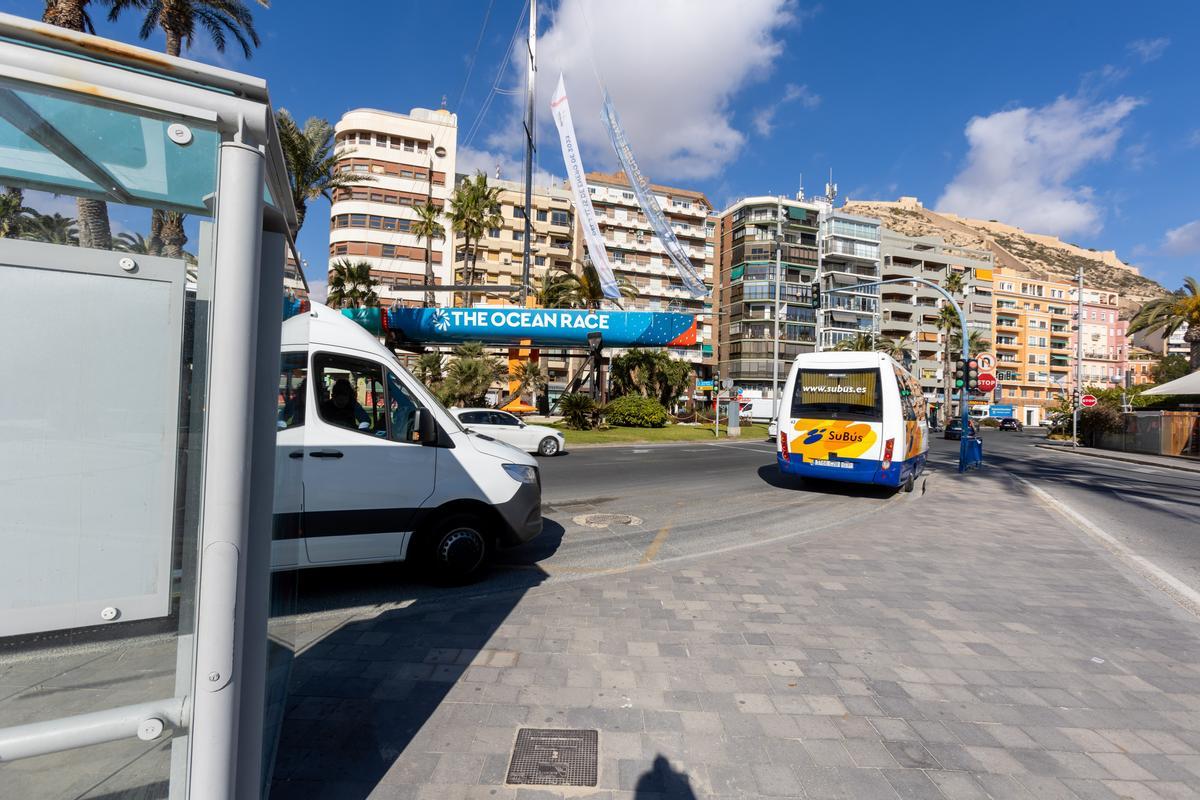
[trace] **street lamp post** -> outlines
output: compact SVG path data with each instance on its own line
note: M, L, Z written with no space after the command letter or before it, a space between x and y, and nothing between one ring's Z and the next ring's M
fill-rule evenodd
M1078 448L1078 426L1080 411L1080 401L1082 396L1083 326L1083 269L1082 265L1078 268L1077 282L1076 340L1075 391L1072 396L1074 400L1072 411L1072 448Z

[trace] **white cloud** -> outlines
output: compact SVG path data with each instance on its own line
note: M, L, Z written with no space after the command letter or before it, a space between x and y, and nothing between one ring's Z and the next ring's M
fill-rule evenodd
M485 173L489 179L495 179L498 168L502 180L523 182L525 171L523 154L519 157L508 153L463 147L458 150L456 157L456 172L460 174L472 175L479 171ZM562 186L563 179L538 166L538 161L547 158L557 161L557 142L550 143L555 147L547 153L545 149L550 146L544 141L538 146L542 150L536 162L532 181L536 187Z
M774 127L774 119L781 107L792 102L799 101L802 107L809 110L814 109L820 105L821 97L812 91L805 85L789 84L785 88L783 96L777 101L755 112L752 120L755 128L760 135L766 137L771 135Z
M1187 142L1187 147L1200 147L1200 129L1196 129L1191 132L1188 137Z
M1138 39L1128 44L1127 48L1145 63L1151 62L1161 57L1171 42L1166 36L1153 39Z
M539 75L536 110L545 127L540 134L544 161L558 165L557 139L547 107L561 71L564 75L577 132L589 170L612 169L616 163L600 115L602 96L597 73L608 89L639 162L651 179L666 184L715 176L736 157L746 140L746 134L734 127L732 103L737 92L749 83L765 79L784 48L776 34L782 27L798 22L795 0L608 0L565 0L556 9L538 43ZM521 137L519 114L513 114L507 125L487 139L490 149L512 151ZM523 106L523 97L516 97L514 107ZM523 63L523 51L518 47L517 61Z
M1196 220L1167 231L1162 250L1171 255L1187 255L1200 252L1200 220Z
M1094 234L1102 228L1102 211L1089 186L1077 184L1074 178L1091 163L1110 159L1123 132L1122 123L1142 101L1128 97L1090 104L1083 99L1062 97L1041 108L1022 107L970 119L965 130L970 147L964 167L946 188L937 203L937 209L979 218L997 219L1036 231L1061 235Z

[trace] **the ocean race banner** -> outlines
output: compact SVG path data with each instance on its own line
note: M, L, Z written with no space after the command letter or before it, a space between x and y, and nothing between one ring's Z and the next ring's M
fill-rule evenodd
M623 168L641 208L677 270L686 289L696 297L702 297L708 295L708 290L663 213L655 197L649 182L641 172L635 160L629 143L620 125L619 119L610 97L605 93L602 116L615 152Z
M550 105L552 113L559 135L564 162L573 192L588 254L599 278L604 296L613 300L619 300L621 295L606 253L603 239L590 197L576 137L563 78L560 73L558 84Z
M381 310L380 327L409 341L423 343L474 341L510 344L529 339L532 346L557 346L588 347L588 333L600 332L605 347L688 346L697 344L696 316L689 314L657 312L562 309L533 309L510 307L479 307L475 308L394 308ZM371 329L370 321L356 317L357 309L345 309L342 313Z

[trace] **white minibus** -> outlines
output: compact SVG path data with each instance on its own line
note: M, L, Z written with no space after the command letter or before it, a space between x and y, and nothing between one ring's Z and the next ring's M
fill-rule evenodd
M777 459L781 472L804 477L899 487L911 492L916 477L924 470L928 448L927 409L920 385L899 363L883 353L838 351L797 355L784 386L779 412Z
M336 311L313 302L310 309L284 321L277 418L275 516L271 564L274 570L406 560L419 556L439 574L466 579L481 572L493 547L527 542L542 530L540 478L535 458L488 436L468 432L398 360L360 325Z

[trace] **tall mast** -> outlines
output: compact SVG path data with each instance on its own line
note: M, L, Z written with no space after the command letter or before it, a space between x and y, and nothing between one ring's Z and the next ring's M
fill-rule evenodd
M535 125L534 112L536 65L535 58L537 31L537 0L530 0L529 27L527 46L528 57L527 78L527 103L525 123L526 139L525 170L525 217L520 305L526 307L531 280L531 243L533 235L532 183L535 146Z

